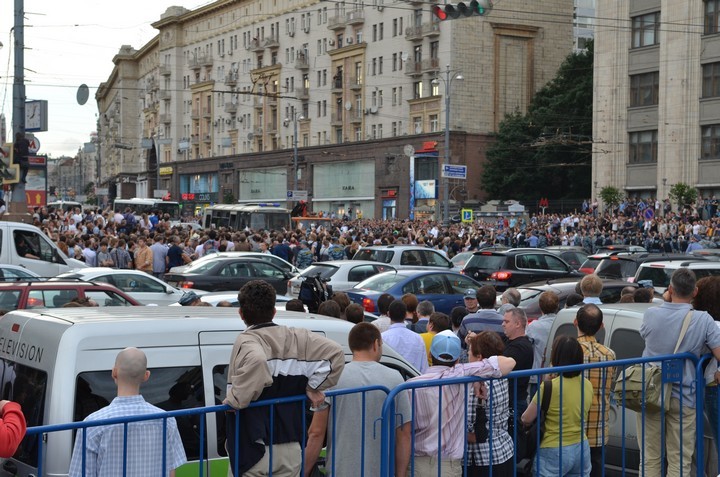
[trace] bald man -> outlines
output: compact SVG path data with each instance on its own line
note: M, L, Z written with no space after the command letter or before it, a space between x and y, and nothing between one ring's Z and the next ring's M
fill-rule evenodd
M70 477L79 477L84 475L88 477L118 477L123 475L123 461L127 461L126 476L155 475L175 476L175 469L187 461L175 419L169 417L167 424L166 469L162 470L163 454L163 420L140 421L128 424L127 459L123 456L123 424L89 427L78 432L73 452L69 474ZM117 397L107 406L89 415L83 422L146 414L161 413L163 410L146 402L140 393L140 385L149 379L151 373L147 369L147 358L143 351L136 348L126 348L118 354L112 372L112 376L117 386ZM85 458L83 458L83 432L87 433ZM83 460L85 460L85 475L83 471Z

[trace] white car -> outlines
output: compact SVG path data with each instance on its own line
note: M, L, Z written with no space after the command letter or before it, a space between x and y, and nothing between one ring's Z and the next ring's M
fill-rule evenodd
M142 271L123 269L115 269L103 267L91 267L61 274L55 278L60 279L79 279L92 282L107 283L114 286L123 291L142 304L164 306L177 303L184 294L191 290L179 289L171 286L161 280ZM192 290L199 295L203 295L208 292L198 290Z
M710 276L720 275L720 262L716 261L698 261L697 257L690 255L687 260L678 260L658 262L647 262L643 263L639 266L633 281L636 283L647 280L652 281L653 287L657 293L663 294L669 285L671 277L674 271L681 267L688 268L694 272L697 279Z
M0 282L15 281L32 281L45 280L36 273L24 267L15 265L3 264L0 267Z
M298 297L302 280L306 277L320 274L320 278L327 280L332 287L333 291L341 291L348 290L360 282L379 273L396 270L394 267L377 261L351 260L338 260L334 261L320 262L315 263L303 270L300 275L289 280L287 294L295 298Z
M225 301L229 302L232 307L239 307L238 298L238 292L228 292L224 291L222 292L211 292L200 296L201 301L210 304L215 307L221 302ZM279 305L283 310L286 302L292 298L285 295L276 295L276 309ZM183 306L178 303L175 303L169 306ZM199 290L195 290L196 294Z
M220 257L229 257L234 258L241 257L245 257L265 260L281 269L285 272L294 275L298 275L300 272L295 266L281 258L271 254L266 254L258 252L234 252L216 252L208 254L193 261L191 264L174 267L170 269L170 273L184 273L190 265Z

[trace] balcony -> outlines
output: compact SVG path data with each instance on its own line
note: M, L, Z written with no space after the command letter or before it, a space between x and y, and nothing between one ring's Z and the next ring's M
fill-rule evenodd
M209 107L204 107L202 112L203 114L203 118L211 118L212 113L212 109Z
M194 108L191 112L191 119L194 120L199 120L200 118L200 114L199 110L195 109Z
M269 134L277 134L277 125L275 122L271 122L267 124L267 127L266 132Z
M199 143L199 135L195 134L191 135L191 144L196 145L200 144Z
M259 39L254 39L249 42L247 46L247 50L255 52L260 52L264 51L265 47L262 44Z
M261 127L256 127L254 131L254 134L257 136L262 136L263 134L263 128Z
M298 99L303 100L308 100L309 98L309 88L307 87L299 87L297 88L296 89L296 95Z
M351 123L356 124L362 124L363 114L361 110L354 110L350 113L350 117L349 119Z
M207 144L208 143L210 143L212 139L210 134L205 134L203 138L203 142Z
M160 121L162 124L166 124L166 125L171 123L171 117L173 117L169 114L161 114L160 117Z
M417 62L413 60L408 60L405 65L404 74L411 76L420 76L422 73L422 62Z
M429 58L422 60L421 67L422 72L439 72L440 69L439 64L439 58Z
M301 53L299 53L295 61L295 68L299 70L308 70L309 68L309 62L307 56Z
M276 97L277 93L269 93L266 97L266 102L268 105L275 106L277 105L278 98Z
M430 23L426 23L422 25L422 32L423 36L433 37L434 36L438 36L440 33L440 22L432 22Z
M169 66L166 66L164 65L159 67L159 74L162 76L170 76L171 74L171 70Z
M405 36L406 40L411 41L417 41L422 40L423 36L423 31L422 24L418 26L413 26L406 28L405 32Z
M263 46L266 48L276 49L279 48L279 39L276 37L266 37L263 42Z
M364 23L364 11L359 9L346 13L346 23L349 25L355 25Z
M253 107L257 109L262 109L263 107L263 97L261 96L254 96L253 99Z
M350 79L349 88L356 91L362 89L362 77L354 78L356 77L351 77Z
M231 87L236 85L238 80L238 74L237 72L234 72L226 74L225 79L224 81L227 86L231 86Z
M334 126L342 126L343 122L343 113L339 111L336 112L331 115L331 125Z
M332 81L331 85L332 93L337 94L341 94L343 91L343 83L342 78L334 78Z
M207 55L203 54L204 55L199 55L191 57L188 62L189 69L197 70L204 66L212 66L213 62L213 59L211 55Z
M157 93L159 101L160 100L170 100L170 92L166 90L162 90Z
M227 113L232 114L236 114L238 107L237 103L227 102L229 103L225 103L224 107L224 111Z
M345 28L347 24L345 15L340 15L329 18L327 23L328 29L333 30L340 30Z

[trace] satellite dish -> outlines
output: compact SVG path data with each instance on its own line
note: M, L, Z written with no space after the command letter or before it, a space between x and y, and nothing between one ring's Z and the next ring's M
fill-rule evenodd
M87 85L85 84L81 84L77 91L76 98L78 104L81 105L87 104L86 103L89 97L89 89Z
M407 61L409 56L407 52L403 52L401 55L401 58L403 62Z
M409 157L413 156L415 154L415 150L413 146L409 144L405 146L403 150L405 155Z
M350 111L352 108L352 102L350 101L346 101L344 105L345 110Z
M252 140L254 137L254 135L251 131L249 134L248 132L247 138L248 140Z

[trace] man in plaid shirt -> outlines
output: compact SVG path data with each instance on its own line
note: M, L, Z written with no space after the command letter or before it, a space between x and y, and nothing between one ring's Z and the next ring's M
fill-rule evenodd
M592 383L593 389L592 403L585 426L586 433L590 448L592 469L590 475L592 477L601 476L602 472L604 456L603 448L609 437L609 427L608 423L610 406L609 402L613 379L615 375L615 367L589 369L584 372L584 377ZM611 361L616 359L615 352L596 341L595 335L603 327L603 312L596 304L586 304L579 309L576 316L575 324L578 330L578 340L583 350L584 358L584 363L593 363Z

